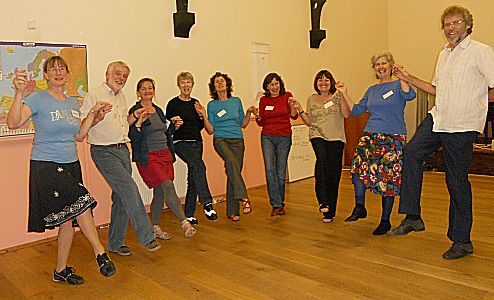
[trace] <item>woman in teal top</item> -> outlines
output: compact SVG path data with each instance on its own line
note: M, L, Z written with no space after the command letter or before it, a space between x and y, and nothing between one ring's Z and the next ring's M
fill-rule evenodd
M227 203L227 216L233 221L239 221L240 202L244 202L243 212L248 214L251 210L251 206L248 197L245 184L241 174L243 163L244 149L245 151L242 129L248 126L252 112L256 109L254 106L249 107L245 115L240 98L232 96L232 79L226 74L216 72L210 79L209 86L210 94L213 99L208 104L208 118L213 128L210 130L206 129L210 135L214 133L213 146L216 151L224 161L227 178L227 189L226 193Z

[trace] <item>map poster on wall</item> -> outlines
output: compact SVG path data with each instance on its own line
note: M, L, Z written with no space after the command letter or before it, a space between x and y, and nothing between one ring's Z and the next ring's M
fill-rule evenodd
M21 128L14 130L8 130L6 123L7 114L14 98L13 79L18 70L26 70L28 75L28 83L25 98L34 92L47 89L47 85L43 75L43 65L46 59L52 56L57 55L61 55L68 64L69 72L69 80L66 85L66 95L77 97L80 103L88 91L87 60L87 53L86 45L62 44L39 43L27 42L4 42L0 41L0 137L12 136L30 134L34 133L34 128L32 122L29 122Z

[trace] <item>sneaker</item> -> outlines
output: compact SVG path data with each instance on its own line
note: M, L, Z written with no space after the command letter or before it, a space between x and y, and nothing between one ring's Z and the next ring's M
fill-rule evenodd
M457 243L453 243L450 249L449 249L444 253L443 253L442 257L447 260L451 260L461 258L465 256L473 253L473 245L470 241L470 243L463 244Z
M204 212L208 220L216 220L217 218L217 214L213 207L212 203L207 203L209 204L204 205Z
M104 254L98 254L96 258L97 263L99 267L100 272L103 276L108 277L112 276L116 271L116 269L113 263L109 258L106 253L102 253Z
M160 249L161 247L160 243L155 239L154 239L144 247L150 252L154 252Z
M193 217L188 217L187 220L188 220L190 224L195 225L199 224L198 223L197 219Z
M402 220L399 226L393 229L388 232L388 235L397 236L402 236L407 234L413 231L423 231L425 230L425 226L423 220L420 218L416 220L406 219Z
M391 228L391 224L389 220L381 220L380 224L377 227L372 233L372 235L382 235L387 233Z
M65 269L58 273L55 269L54 272L53 277L53 281L67 283L73 285L81 285L84 281L83 277L80 276L75 274L75 270L71 267L66 266Z
M109 252L119 254L117 255L124 256L128 256L132 255L132 251L131 250L128 246L124 245L123 245L114 250L109 250Z

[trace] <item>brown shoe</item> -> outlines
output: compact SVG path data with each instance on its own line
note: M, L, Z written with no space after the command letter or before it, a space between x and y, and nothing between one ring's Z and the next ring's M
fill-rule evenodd
M154 239L144 247L150 252L153 252L158 250L162 247L161 246L156 240L157 239Z
M286 214L286 210L282 207L278 207L280 208L273 208L271 212L271 216L273 217L274 216L279 216L284 215Z

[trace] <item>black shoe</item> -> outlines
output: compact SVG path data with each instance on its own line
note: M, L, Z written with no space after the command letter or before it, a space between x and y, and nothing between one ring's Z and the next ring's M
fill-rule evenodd
M216 220L217 218L217 214L213 207L212 203L207 203L209 204L204 205L204 212L208 220Z
M80 276L75 274L75 270L71 267L66 266L65 269L60 272L55 271L54 269L53 280L56 282L60 282L67 283L73 285L81 285L84 281L83 277Z
M188 220L190 224L195 225L199 224L198 223L197 219L193 217L187 217L187 221Z
M368 217L367 216L367 212L365 207L363 206L355 206L353 210L351 215L345 219L345 222L349 222L356 221L359 219Z
M382 235L387 233L391 228L391 224L389 220L381 220L381 222L380 223L372 233L374 235Z
M453 243L450 249L443 253L442 257L447 260L451 260L461 258L465 256L473 253L473 246L471 242L470 243L464 244L457 243Z
M423 220L420 218L416 220L406 219L402 220L402 221L399 226L393 229L388 232L388 235L397 236L402 236L407 234L413 231L423 231L425 230L425 226Z
M103 276L108 277L112 276L116 271L116 269L113 263L109 258L106 253L102 253L104 254L98 254L96 258L97 263L99 267L100 272Z

